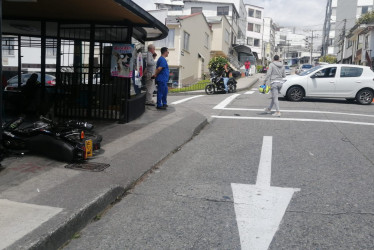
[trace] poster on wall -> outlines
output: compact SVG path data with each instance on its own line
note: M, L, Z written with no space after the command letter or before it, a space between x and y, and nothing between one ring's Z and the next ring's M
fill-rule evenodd
M114 76L119 77L130 78L132 77L133 67L133 63L134 59L133 57L134 45L132 44L113 44L112 54L111 65L111 75Z

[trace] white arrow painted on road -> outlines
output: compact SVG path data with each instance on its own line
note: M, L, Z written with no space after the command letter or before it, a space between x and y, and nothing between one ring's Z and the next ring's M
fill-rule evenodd
M276 232L294 193L301 189L274 187L270 187L271 178L272 144L272 136L264 136L257 178L256 185L240 184L231 183L233 193L235 210L237 223L239 231L241 246L243 250L251 249L264 250L268 248Z

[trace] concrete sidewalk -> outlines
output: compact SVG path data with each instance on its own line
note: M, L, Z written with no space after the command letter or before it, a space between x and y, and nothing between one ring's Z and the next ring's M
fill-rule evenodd
M260 73L247 77L241 77L237 79L237 91L240 91L245 90L252 87L264 74ZM194 91L190 91L174 93L170 93L170 95L198 95L205 94L205 90L198 90Z
M67 164L36 156L9 157L3 160L2 164L4 168L0 171L0 241L0 249L56 249L69 240L87 224L114 202L124 196L127 191L160 163L198 133L207 123L206 117L194 111L179 107L169 107L167 111L159 111L152 107L148 107L144 115L139 119L128 124L121 124L105 122L95 123L97 132L103 136L102 152L89 162L107 163L111 166L101 172L94 172L74 170L64 168Z

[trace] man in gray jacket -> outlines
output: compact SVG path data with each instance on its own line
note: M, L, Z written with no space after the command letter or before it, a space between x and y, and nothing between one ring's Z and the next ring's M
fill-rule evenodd
M275 106L276 112L272 115L275 116L280 117L281 115L279 108L278 94L284 82L284 78L286 77L285 70L283 63L279 61L279 56L275 54L274 59L274 60L269 66L265 80L265 82L268 86L270 83L271 91L271 97L272 97L270 105L268 108L264 108L266 113L271 113L271 110L273 106Z
M155 80L151 78L155 71L156 65L153 55L155 52L155 47L153 44L149 44L148 47L147 55L146 60L146 67L144 75L145 79L146 93L146 105L150 105L154 106L156 104L153 100L153 93L155 89Z

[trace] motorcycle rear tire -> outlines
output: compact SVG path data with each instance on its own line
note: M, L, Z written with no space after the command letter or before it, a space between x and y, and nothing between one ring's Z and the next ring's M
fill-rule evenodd
M205 91L207 95L211 95L215 93L215 88L214 84L208 84L207 86L206 84Z
M236 92L236 85L229 85L228 87L228 91L229 93L233 93Z

